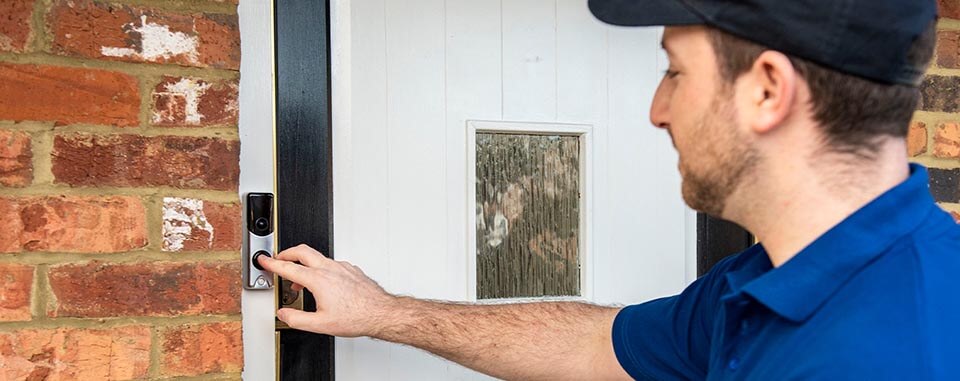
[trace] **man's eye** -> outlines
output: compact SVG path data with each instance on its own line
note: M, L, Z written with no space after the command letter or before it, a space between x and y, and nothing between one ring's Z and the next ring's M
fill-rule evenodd
M668 69L664 71L664 77L669 78L671 79L676 77L679 73L678 71Z

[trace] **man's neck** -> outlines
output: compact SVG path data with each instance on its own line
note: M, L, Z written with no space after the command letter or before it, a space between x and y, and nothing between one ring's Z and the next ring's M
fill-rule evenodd
M895 142L884 146L877 159L864 164L829 164L827 159L811 165L798 161L770 165L763 169L764 174L756 176L757 184L745 184L728 200L727 217L743 226L757 237L763 244L774 267L778 267L789 260L822 235L877 197L906 180L909 175L909 167L901 144Z

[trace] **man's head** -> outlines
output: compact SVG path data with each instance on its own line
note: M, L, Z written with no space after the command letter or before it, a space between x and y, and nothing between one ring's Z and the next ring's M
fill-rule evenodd
M854 154L869 158L876 153L876 141L885 137L905 138L907 129L920 97L919 89L912 84L882 83L832 69L787 53L793 67L811 92L810 106L814 112L814 119L824 131L825 149ZM769 48L714 28L708 28L707 33L718 61L720 78L727 84L732 84L743 74L749 72L758 56ZM931 22L912 44L907 55L908 63L915 67L926 68L932 59L936 38L935 23Z
M933 52L935 5L923 0L799 0L792 2L765 0L718 1L714 0L590 0L591 9L601 20L622 25L680 24L665 30L663 44L672 63L657 91L651 110L652 123L668 130L679 153L684 198L693 209L731 219L727 204L731 197L750 198L737 190L750 186L756 178L792 165L784 158L802 156L809 161L841 160L849 162L873 160L891 139L903 139L919 97L917 86ZM860 3L872 9L859 10L865 14L888 16L880 25L846 9ZM758 23L753 41L737 36L753 23ZM803 35L804 29L814 28L818 17L830 19L821 29ZM798 13L797 5L808 7L806 14ZM895 28L886 33L879 33L883 27ZM664 19L655 23L658 11ZM886 52L871 51L886 46ZM915 27L922 20L926 20L922 28ZM822 32L830 29L838 36ZM858 30L845 30L852 25Z
M692 26L688 27L668 27L664 34L664 42L671 64L660 85L651 110L652 123L668 130L681 156L680 169L684 179L683 196L691 207L709 214L723 216L727 198L752 175L760 161L777 153L790 153L775 143L764 144L763 139L786 123L805 124L812 128L806 139L792 132L793 139L771 139L779 143L815 145L823 155L810 160L824 160L845 156L846 160L872 160L886 139L903 139L919 97L919 91L915 86L879 83L824 67L800 58L769 50L763 46L712 28ZM915 42L913 58L924 67L931 58L934 41L933 25Z

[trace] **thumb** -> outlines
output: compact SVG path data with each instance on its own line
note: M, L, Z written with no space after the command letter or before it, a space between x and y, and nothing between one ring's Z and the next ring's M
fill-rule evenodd
M281 308L277 313L278 320L279 319L290 327L301 330L309 330L308 328L316 317L315 318L315 313L307 312L291 308Z

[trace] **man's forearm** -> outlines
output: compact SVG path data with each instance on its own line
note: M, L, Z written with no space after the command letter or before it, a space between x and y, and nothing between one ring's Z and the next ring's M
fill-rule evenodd
M611 375L622 374L613 354L610 334L613 320L619 309L572 302L553 302L489 305L472 305L427 301L401 297L384 317L382 327L373 336L379 339L409 345L423 349L481 372L505 379L599 379L607 372ZM613 366L617 369L606 369Z

